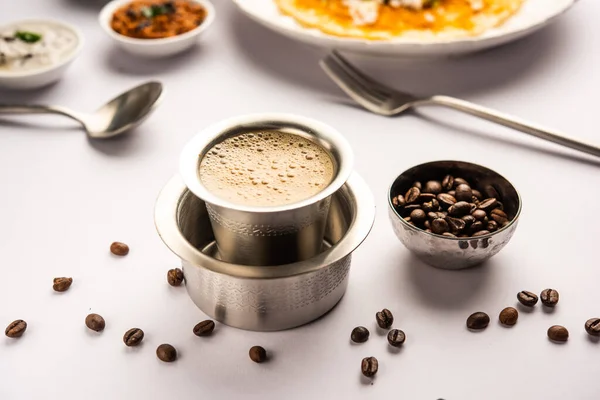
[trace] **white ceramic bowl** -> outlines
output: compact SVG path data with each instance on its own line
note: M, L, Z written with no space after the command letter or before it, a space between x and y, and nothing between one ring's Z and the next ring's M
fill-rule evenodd
M75 35L77 42L75 48L61 60L57 63L50 65L30 70L20 71L13 71L5 69L0 69L0 87L9 89L20 90L34 89L48 85L60 79L71 64L79 55L84 44L84 38L80 31L72 25L56 20L40 18L17 21L3 25L0 30L10 27L22 25L33 25L40 24L53 25L70 31Z
M197 28L183 34L173 37L157 39L141 39L128 37L115 32L111 27L111 20L114 13L117 9L132 2L132 0L113 0L104 6L100 13L99 20L100 24L104 30L116 43L120 47L130 53L139 56L153 58L167 57L185 51L197 43L200 35L209 28L214 20L216 11L213 5L207 0L187 0L199 4L205 8L207 13L206 18Z

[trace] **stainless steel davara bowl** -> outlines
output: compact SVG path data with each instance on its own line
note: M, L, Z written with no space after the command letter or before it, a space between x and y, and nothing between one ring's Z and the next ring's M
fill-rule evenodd
M347 285L352 253L368 235L374 222L375 208L371 192L365 182L357 174L352 174L348 181L333 195L326 223L324 249L321 253L305 261L275 266L252 266L227 263L220 260L207 210L204 202L189 191L179 176L174 177L162 191L157 201L155 211L155 221L158 232L164 242L182 261L186 287L190 297L203 312L222 323L242 329L265 331L283 330L305 324L323 315L337 304L345 292Z
M498 253L511 239L516 229L521 210L521 199L515 187L506 179L497 173L487 168L474 164L457 161L437 161L416 166L404 172L393 182L388 193L389 215L395 234L406 247L424 262L438 268L456 270L471 267L481 263ZM475 187L484 190L493 188L498 194L510 221L508 225L490 234L473 238L453 238L432 234L407 223L398 212L392 203L392 197L406 192L415 181L425 182L429 180L439 180L448 174L465 179Z

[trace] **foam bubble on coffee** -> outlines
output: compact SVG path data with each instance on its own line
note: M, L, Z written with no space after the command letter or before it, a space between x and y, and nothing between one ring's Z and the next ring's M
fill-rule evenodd
M202 183L209 191L217 196L234 203L255 206L272 206L290 204L309 198L326 188L334 178L334 164L330 155L323 147L301 136L279 131L262 131L242 134L228 138L212 147L201 160L199 173Z

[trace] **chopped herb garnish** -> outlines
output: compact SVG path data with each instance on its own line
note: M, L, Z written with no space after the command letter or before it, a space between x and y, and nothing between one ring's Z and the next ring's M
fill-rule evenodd
M42 35L36 33L24 31L16 31L14 37L24 42L29 43L35 43L42 39Z
M171 14L175 12L175 8L172 2L168 2L161 5L153 5L149 7L145 7L141 9L141 13L147 18L152 18L160 15Z

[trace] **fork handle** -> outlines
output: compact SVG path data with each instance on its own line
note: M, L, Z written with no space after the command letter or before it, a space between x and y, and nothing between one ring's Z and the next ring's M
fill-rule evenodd
M511 116L470 102L447 96L433 96L423 103L428 104L432 104L444 106L499 124L534 136L543 139L580 151L596 156L600 157L600 147L574 139L563 134L540 127Z

